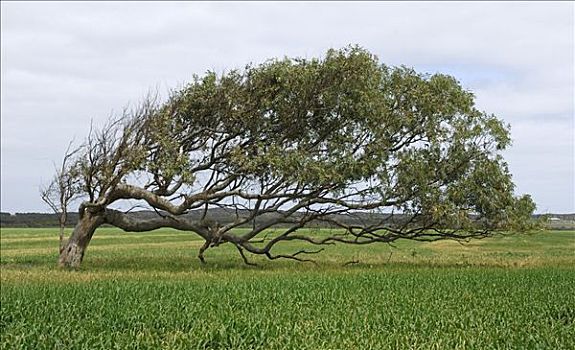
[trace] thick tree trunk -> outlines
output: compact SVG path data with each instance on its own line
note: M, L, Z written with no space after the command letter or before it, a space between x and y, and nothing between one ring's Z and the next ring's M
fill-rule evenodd
M73 232L69 239L60 253L59 262L59 266L62 267L78 268L83 260L84 254L96 229L104 222L104 216L101 214L93 214L86 212L79 221L75 227Z

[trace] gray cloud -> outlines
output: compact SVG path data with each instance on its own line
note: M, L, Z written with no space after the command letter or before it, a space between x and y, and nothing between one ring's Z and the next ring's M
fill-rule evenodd
M298 3L233 2L211 3L171 2L111 3L30 3L2 2L2 176L1 207L3 211L46 211L38 196L38 184L51 178L53 161L58 161L71 138L83 139L91 120L100 125L113 110L119 110L129 102L137 102L150 88L164 92L189 80L194 73L201 73L209 69L220 71L279 56L317 57L330 48L357 43L377 54L383 62L393 65L404 64L426 72L446 72L457 76L464 86L476 93L478 106L499 116L512 125L514 147L505 153L520 192L532 193L541 211L575 212L573 148L574 82L574 36L573 3L481 3L418 3L376 2L354 3L332 2Z

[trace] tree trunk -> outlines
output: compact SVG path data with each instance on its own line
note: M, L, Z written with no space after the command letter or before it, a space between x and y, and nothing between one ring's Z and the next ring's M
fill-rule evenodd
M65 241L64 240L65 228L67 220L67 214L64 210L60 213L59 222L60 226L59 237L59 254L61 254L64 248Z
M83 259L85 251L95 231L104 221L104 216L101 214L92 214L86 211L75 227L73 232L69 239L60 253L59 262L59 266L62 267L78 268L80 265Z

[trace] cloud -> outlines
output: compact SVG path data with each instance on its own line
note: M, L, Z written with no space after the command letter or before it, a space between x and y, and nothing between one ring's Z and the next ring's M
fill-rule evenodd
M561 120L537 120L532 120L512 125L512 135L514 139L514 146L505 152L505 156L509 161L510 168L518 193L531 193L538 206L538 212L563 212L572 211L575 204L575 183L573 174L575 169L574 126L572 119L569 124Z
M356 43L375 53L387 64L412 66L423 72L445 72L455 75L466 88L476 93L478 107L496 114L513 125L514 147L507 156L521 191L534 193L541 207L563 212L575 211L575 202L567 182L574 179L573 169L563 169L560 174L549 168L530 169L529 164L546 164L554 159L561 163L572 153L573 109L574 44L573 3L558 2L488 3L311 2L166 2L105 2L34 2L2 2L2 210L13 211L46 210L37 193L37 185L51 176L53 161L58 161L70 138L83 139L92 118L98 124L130 102L136 102L151 89L167 90L184 84L194 74L211 70L221 71L274 57L290 56L319 57L329 48ZM545 132L546 143L533 147L538 132ZM546 189L551 184L561 188L551 196Z

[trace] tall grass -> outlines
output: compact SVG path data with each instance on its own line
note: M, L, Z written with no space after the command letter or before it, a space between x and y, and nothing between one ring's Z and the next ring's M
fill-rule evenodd
M575 349L575 232L544 232L535 235L504 237L464 244L442 242L426 245L404 242L394 248L386 246L356 247L336 246L315 257L319 265L270 261L255 259L261 266L254 269L243 265L235 250L225 248L207 252L208 266L201 266L194 258L199 242L189 235L165 230L133 235L109 229L98 233L80 271L62 271L54 267L57 235L51 230L3 229L1 237L1 294L0 343L2 349L159 349L448 349ZM299 247L287 245L282 248L288 251ZM359 262L344 266L347 261Z

